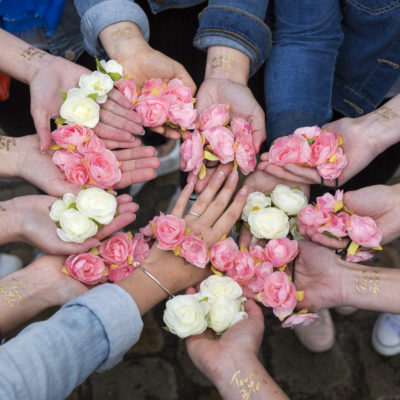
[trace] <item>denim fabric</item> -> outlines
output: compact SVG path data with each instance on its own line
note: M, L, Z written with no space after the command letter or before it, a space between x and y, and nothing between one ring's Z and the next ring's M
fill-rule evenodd
M264 62L268 55L271 49L271 36L269 28L264 22L269 2L269 0L250 1L246 0L209 0L208 7L203 10L199 17L199 27L194 39L194 46L200 49L206 49L210 46L217 45L231 47L240 51L247 55L250 59L250 72L252 76Z
M206 1L207 0L151 0L147 0L153 14L157 14L168 9L179 8L186 8L200 4Z
M143 325L136 305L128 293L117 285L105 284L91 290L82 296L68 303L48 320L30 325L17 336L0 347L0 398L10 400L17 399L42 400L46 399L53 400L66 398L72 390L96 370L102 371L112 366L121 360L122 356L139 338Z

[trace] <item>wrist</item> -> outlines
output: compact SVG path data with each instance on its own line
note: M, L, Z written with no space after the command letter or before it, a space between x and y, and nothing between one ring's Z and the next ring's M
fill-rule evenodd
M0 240L0 244L15 242L23 242L23 229L21 225L21 214L16 207L16 199L0 202Z
M238 50L232 48L221 46L212 46L208 48L206 69L205 74L205 79L213 78L216 79L227 79L240 84L246 85L249 77L250 65L250 60L248 56Z
M51 64L57 59L59 58L39 49L35 49L39 52L37 57L33 58L30 65L28 66L27 67L27 71L25 79L25 84L26 82L29 86L30 85L37 73Z

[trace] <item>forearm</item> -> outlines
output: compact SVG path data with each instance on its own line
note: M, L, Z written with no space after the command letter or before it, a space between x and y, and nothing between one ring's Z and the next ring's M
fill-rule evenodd
M2 55L0 62L0 70L18 80L28 84L35 73L41 68L51 62L55 57L41 50L30 45L13 35L1 29L0 30L0 51Z
M226 367L217 378L213 379L216 386L223 399L236 400L250 399L259 400L270 400L289 399L269 375L258 359L256 355L251 355L245 354L243 358L234 356Z
M219 46L212 46L208 48L205 75L205 79L211 78L224 79L228 79L232 81L246 85L249 77L250 67L250 60L248 56L240 51L229 47Z
M13 200L7 200L9 201L0 202L0 245L8 243L17 242L22 241L19 233L21 229L19 216L15 209Z

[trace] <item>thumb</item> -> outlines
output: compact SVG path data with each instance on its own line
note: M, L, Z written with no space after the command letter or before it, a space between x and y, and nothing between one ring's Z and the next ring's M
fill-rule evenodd
M189 74L186 70L181 64L177 63L175 68L176 72L176 77L180 79L184 84L190 88L192 95L193 97L196 91L196 85L195 83Z
M42 152L49 150L51 141L50 132L50 119L47 113L37 109L31 111L34 123L40 142Z
M256 113L254 117L250 120L252 130L253 142L254 147L257 154L260 151L261 145L266 139L266 135L265 118L264 112L260 108Z
M245 304L245 309L249 316L249 319L255 320L259 320L263 321L264 319L263 314L261 308L253 301L255 300L247 300Z

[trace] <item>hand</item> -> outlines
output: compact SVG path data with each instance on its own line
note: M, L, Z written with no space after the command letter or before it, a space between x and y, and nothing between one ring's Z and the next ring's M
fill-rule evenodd
M257 170L246 178L244 183L249 189L249 194L257 191L268 194L272 192L275 187L279 184L283 184L293 188L299 186L307 198L309 197L309 185L301 184L295 182L282 180L274 176L262 171ZM240 244L242 244L247 248L249 247L251 240L251 234L248 228L242 223L240 234Z
M193 362L199 370L213 382L219 379L220 376L224 376L224 370L231 367L232 361L232 357L239 358L256 357L263 338L264 328L264 321L263 314L260 307L252 300L248 300L245 304L245 309L248 314L248 318L237 323L226 331L219 340L210 329L199 335L189 337L185 341L188 353ZM189 294L195 293L195 289L191 288L186 292Z
M80 244L61 241L56 232L56 224L49 218L49 207L58 199L51 196L45 196L37 195L35 196L22 196L3 203L6 210L10 210L13 217L10 222L16 231L15 233L9 236L17 241L28 243L46 253L57 255L68 255L85 252L99 245L101 240L129 224L135 220L135 213L138 209L137 205L131 202L131 197L128 195L122 195L117 197L119 215L109 224L104 226L97 234L94 238L90 238Z
M363 169L379 154L381 150L373 136L369 132L362 117L357 119L345 118L326 124L322 128L342 135L343 139L343 143L342 147L347 159L347 166L344 168L342 176L339 180L339 186L341 186ZM263 162L258 165L258 169L271 173L281 178L309 184L317 184L321 183L321 178L318 172L315 168L304 167L290 163L281 167L268 163L268 153L265 153L260 157ZM336 184L335 180L324 180L324 185L334 187Z
M45 66L37 70L30 80L31 106L31 112L37 133L40 139L41 147L42 152L48 150L50 146L50 119L58 116L63 101L61 96L61 92L68 92L68 90L77 86L81 75L91 73L91 71L83 67L68 61L59 57L51 57L49 63ZM105 104L101 106L100 117L100 123L96 126L95 131L101 138L117 141L132 141L132 133L139 134L143 134L144 132L141 122L141 117L136 113L131 110L131 103L120 93L114 89L109 93L109 99Z

